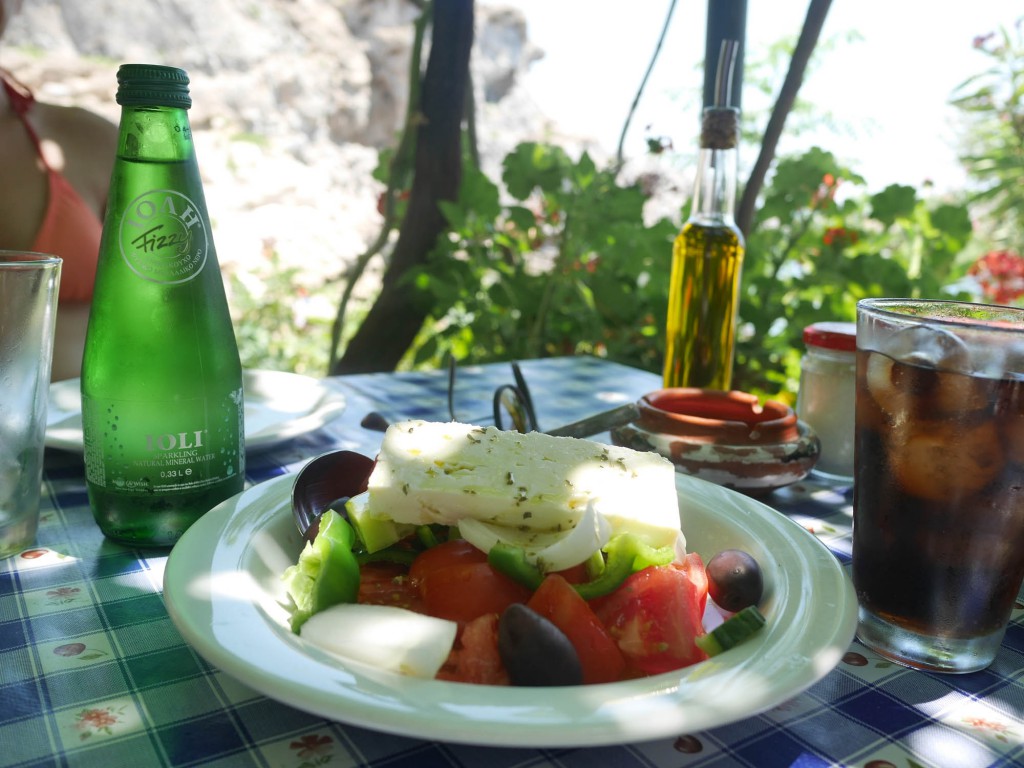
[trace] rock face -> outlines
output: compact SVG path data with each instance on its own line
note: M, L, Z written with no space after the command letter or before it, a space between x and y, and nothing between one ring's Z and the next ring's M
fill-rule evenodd
M268 256L276 254L279 266L297 267L296 280L312 288L337 275L376 237L381 220L375 206L381 186L371 178L379 149L392 145L405 113L413 23L421 11L411 0L132 0L25 0L20 14L12 19L0 47L0 62L34 90L40 100L84 106L117 122L120 110L114 101L117 65L125 61L177 65L189 71L193 104L190 115L221 265L255 287L272 268ZM552 130L519 86L524 72L541 53L527 40L525 20L517 11L477 1L473 72L481 150L489 170L518 141L546 137Z

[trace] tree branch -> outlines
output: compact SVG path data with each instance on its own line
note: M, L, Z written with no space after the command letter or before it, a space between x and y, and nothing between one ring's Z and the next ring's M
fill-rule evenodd
M469 61L473 38L473 0L435 0L431 49L421 91L421 111L414 158L414 176L406 213L390 263L383 277L381 292L340 359L332 368L331 375L393 370L414 340L427 315L426 309L417 305L415 289L407 278L412 269L425 264L446 224L437 201L456 199L461 176L461 127L469 74Z
M661 51L678 0L670 0L669 8L653 53L640 84L629 109L619 139L616 154L616 167L621 168L624 164L624 144L630 125L648 81Z
M407 184L412 172L413 150L416 133L416 123L419 112L422 53L425 31L432 17L432 6L425 0L411 0L424 11L414 24L414 38L409 65L409 92L400 140L397 148L389 163L387 187L383 195L383 222L375 240L346 272L334 280L345 279L345 285L332 327L328 372L334 369L337 362L348 307L356 284L364 273L371 259L383 249L396 225L397 212L396 199L401 187Z

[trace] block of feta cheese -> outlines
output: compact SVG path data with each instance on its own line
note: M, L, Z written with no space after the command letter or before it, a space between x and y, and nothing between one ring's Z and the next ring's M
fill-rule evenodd
M658 454L535 432L525 434L452 422L428 422L415 420L393 424L387 429L368 487L370 513L402 523L455 525L464 517L524 531L565 531L575 526L592 498L615 532L636 533L653 546L672 546L680 530L679 506L673 465Z

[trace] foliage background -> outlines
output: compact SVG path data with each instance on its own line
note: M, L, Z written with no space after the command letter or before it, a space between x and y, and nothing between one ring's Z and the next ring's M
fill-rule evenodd
M804 327L819 320L854 320L857 299L869 296L953 297L1013 303L1024 291L1020 210L1024 210L1024 49L1018 28L975 41L992 65L966 81L952 98L965 117L963 161L975 188L939 198L928 188L894 185L878 191L824 148L810 147L800 154L778 157L761 195L747 242L734 387L790 401L795 396ZM443 206L451 231L412 278L430 317L400 367L438 367L448 355L474 362L588 353L660 372L671 243L687 205L676 219L645 220L653 188L644 177L625 181L614 164L598 165L587 153L574 159L560 146L531 143L518 146L504 160L501 177L493 180L475 166L470 152L458 199ZM251 367L279 367L311 373L325 370L328 351L322 340L328 322L301 312L301 307L337 293L336 286L325 286L324 295L288 296L288 273L279 272L261 302L233 284L243 362ZM751 87L770 88L784 59L777 51L746 77ZM756 143L767 115L745 117L744 139ZM365 309L356 303L344 315L341 339L348 335ZM652 140L651 151L674 163L687 161L671 150ZM377 177L389 177L391 153L383 153ZM814 106L797 104L793 131ZM390 226L401 223L401 203Z

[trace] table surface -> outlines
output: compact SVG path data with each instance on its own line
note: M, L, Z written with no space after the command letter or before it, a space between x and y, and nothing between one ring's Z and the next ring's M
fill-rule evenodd
M956 676L925 673L893 665L854 642L840 664L818 683L772 710L727 726L642 743L585 749L510 749L419 741L323 720L257 694L210 665L183 641L166 613L161 593L167 550L136 550L107 542L91 520L80 455L48 449L37 547L0 563L0 764L11 766L390 766L480 766L488 768L602 766L866 766L875 767L1024 765L1024 606L1018 604L997 661L986 671ZM346 412L321 430L247 457L247 479L254 484L299 469L306 460L327 450L345 448L373 455L382 434L359 426L366 413L377 410L387 418L448 419L444 372L355 375L324 380L347 397ZM558 358L521 364L536 405L541 429L548 429L632 400L660 385L655 375L593 358ZM849 564L851 513L849 489L807 481L769 496L767 503L813 532L845 566ZM459 369L457 417L476 422L489 412L493 388L513 381L509 364Z

